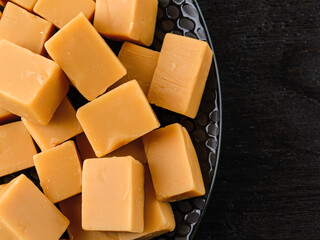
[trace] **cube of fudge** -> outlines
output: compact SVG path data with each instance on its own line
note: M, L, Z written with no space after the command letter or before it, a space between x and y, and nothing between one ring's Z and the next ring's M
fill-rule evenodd
M77 113L77 117L89 141L95 152L96 156L101 157L113 151L142 136L156 128L160 125L154 113L137 81L133 80L122 85L108 92L102 96L87 104L78 109Z
M126 74L126 70L119 60L104 40L94 28L85 16L81 13L73 19L49 40L46 42L45 47L52 59L59 64L72 83L85 98L90 101L94 99L105 92L107 88L124 76Z
M33 157L37 152L36 148L30 135L25 127L21 121L18 121L0 126L0 177L34 166Z
M80 161L76 147L73 141L69 141L48 150L40 153L34 156L34 161L35 165L40 181L40 183L47 198L51 200L54 204L75 195L81 193L81 182L82 174Z
M69 221L43 194L26 176L23 174L14 179L1 190L0 199L0 233L1 239L10 239L33 240L39 239L56 240L60 238L69 225Z
M158 0L129 0L125 1L113 0L96 0L96 8L94 20L94 26L98 31L101 34L105 37L117 40L125 40L148 46L152 44L154 36L158 5Z
M187 130L179 124L176 123L154 131L143 137L143 141L155 191L158 200L163 201L176 201L203 195L205 194L205 189L197 155Z
M84 161L83 170L82 212L82 227L84 230L105 231L118 231L141 232L144 230L144 167L140 162L129 156L127 157L121 157L88 159Z
M2 39L0 43L0 106L14 114L39 124L45 125L49 123L54 113L66 95L69 87L65 77L59 66L55 62L12 43L6 40Z
M0 39L5 39L20 46L28 49L35 53L40 54L44 54L44 43L52 36L54 32L54 28L51 23L37 16L14 4L8 1L4 10L3 15L0 22Z
M157 65L150 87L148 95L149 102L163 108L173 111L191 118L195 118L199 109L200 104L210 69L211 66L213 53L209 46L206 42L191 38L168 33L165 37Z

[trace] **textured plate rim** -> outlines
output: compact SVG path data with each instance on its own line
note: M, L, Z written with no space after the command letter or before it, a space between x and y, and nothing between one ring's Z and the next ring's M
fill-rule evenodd
M212 196L213 192L214 185L217 174L218 167L220 158L221 145L222 137L222 103L222 96L221 89L219 72L217 60L215 55L215 51L213 45L210 33L207 26L206 22L200 7L197 0L193 0L195 6L198 12L200 17L200 21L201 21L205 30L208 40L208 42L210 46L213 51L213 61L215 73L215 76L217 84L217 106L219 110L219 126L218 143L216 151L216 158L215 167L210 186L207 199L204 206L203 213L204 214L201 214L199 219L193 231L190 236L190 239L192 240L195 236L201 223L203 218L207 211L208 206Z

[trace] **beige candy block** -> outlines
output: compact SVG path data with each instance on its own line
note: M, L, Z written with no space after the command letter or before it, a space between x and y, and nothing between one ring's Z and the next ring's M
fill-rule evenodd
M38 240L36 239L57 240L62 235L69 225L69 221L42 193L24 174L14 179L8 184L5 187L1 192L0 199L0 233L1 239L8 240L14 240L18 239L27 240Z
M169 203L160 201L156 199L156 196L154 191L152 182L150 174L148 169L146 169L145 174L145 196L144 219L144 231L141 233L119 233L119 239L124 240L143 239L145 240L152 239L165 233L173 231L175 227L175 220L173 212Z
M0 107L0 124L8 123L14 121L14 120L18 120L19 118L13 114L6 110Z
M40 181L40 183L47 198L54 203L56 203L75 195L81 193L82 178L82 174L80 161L76 147L73 141L69 141L60 145L38 154L34 156L34 161L35 165Z
M106 157L118 157L131 156L142 163L143 165L147 164L147 159L145 155L143 143L141 138L139 138L135 140L112 152L106 155ZM76 137L76 142L81 156L83 160L90 158L95 158L96 156L85 134L81 134Z
M22 117L22 121L28 130L31 135L38 145L42 151L47 150L83 132L83 131L76 117L76 112L71 103L66 97L57 109L48 125L40 125L32 122Z
M20 6L28 10L28 11L32 11L34 6L37 1L38 0L11 0L11 1Z
M11 123L4 125L0 126L0 177L12 173L34 166L33 157L37 152L31 137L24 126L21 121Z
M82 229L81 222L81 214L82 196L78 195L63 201L59 203L60 208L63 214L70 220L70 224L67 230L69 235L70 239L79 240L118 240L118 234L114 232L94 231L86 231Z
M89 141L95 152L96 156L101 157L113 151L142 136L156 128L160 125L154 113L137 81L133 80L122 85L78 109L77 113L77 117Z
M72 20L57 33L48 41L46 42L45 47L52 59L59 64L72 83L87 100L93 100L97 97L105 92L107 88L124 76L126 74L126 70L114 53L84 15L81 13Z
M80 13L82 12L89 20L92 19L95 9L95 2L92 0L38 0L34 7L34 12L51 22L58 28L61 28L66 25L66 24Z
M8 1L4 10L3 15L0 22L0 39L5 39L20 46L28 49L35 53L40 54L44 54L44 43L54 34L54 29L53 25L49 22L37 16L14 4Z
M140 232L144 231L144 167L140 162L129 156L130 157L121 157L88 159L84 161L83 170L82 213L82 227L84 230L107 231L117 231Z
M25 118L36 123L44 125L48 124L57 108L66 95L69 87L64 75L59 66L52 61L14 44L6 40L2 39L0 43L0 105L12 113Z
M205 195L205 190L204 185L197 155L187 130L178 123L176 123L152 132L149 134L143 137L143 141L155 191L158 200L165 201L176 201L198 196Z
M154 36L157 13L158 5L158 0L128 0L124 1L114 0L96 0L96 8L94 20L94 26L98 31L99 33L108 38L119 40L125 40L148 46L152 44Z
M111 88L114 88L120 85L133 79L136 79L139 84L146 95L148 94L149 89L157 63L159 55L159 52L127 42L124 42L120 51L118 57L123 64L127 70L127 75L120 80L115 83Z
M148 95L149 102L163 108L182 114L191 118L195 118L199 109L200 104L210 69L211 66L213 53L209 46L206 42L191 38L168 33L165 37L157 65L150 87Z

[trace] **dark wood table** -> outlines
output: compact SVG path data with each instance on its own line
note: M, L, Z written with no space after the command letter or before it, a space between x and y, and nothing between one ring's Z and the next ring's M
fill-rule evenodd
M223 134L222 151L218 173L211 202L197 235L197 239L255 239L320 239L320 104L320 0L199 0L212 37L220 70L223 98Z

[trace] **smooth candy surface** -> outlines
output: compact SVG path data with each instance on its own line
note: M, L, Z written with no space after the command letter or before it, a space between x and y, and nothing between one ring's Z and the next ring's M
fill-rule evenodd
M176 201L198 196L205 195L205 190L198 159L190 137L186 129L179 124L176 123L154 131L143 137L143 141L155 191L158 200L163 201Z
M87 104L78 109L77 113L77 117L91 145L95 152L96 156L101 157L117 149L159 127L159 123L156 116L153 111L146 98L137 81L133 80L122 85L108 92L102 96Z

